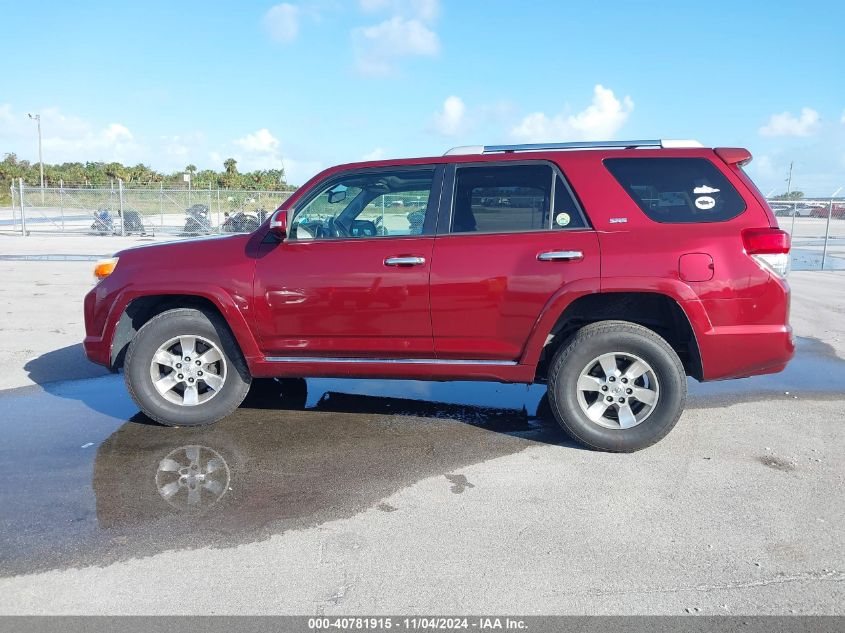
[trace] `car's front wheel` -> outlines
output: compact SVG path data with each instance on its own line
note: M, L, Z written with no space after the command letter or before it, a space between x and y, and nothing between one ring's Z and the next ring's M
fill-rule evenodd
M573 438L590 447L613 452L631 452L650 446L664 437L674 426L682 413L686 398L686 375L682 364L673 348L655 332L639 325L622 321L604 321L584 326L557 352L551 366L548 383L550 404L557 421Z
M167 426L199 426L213 423L230 414L241 404L249 389L251 379L248 369L237 344L224 321L219 316L192 309L173 309L159 314L144 325L130 344L125 361L125 380L130 394L141 410L150 418Z

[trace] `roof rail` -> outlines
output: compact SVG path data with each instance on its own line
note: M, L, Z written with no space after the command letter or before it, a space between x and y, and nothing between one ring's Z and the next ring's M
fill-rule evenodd
M456 155L545 151L585 149L612 148L632 149L637 148L681 148L704 147L700 142L693 140L672 140L668 139L662 140L649 140L592 141L576 142L542 143L479 146L463 146L450 149L443 155Z

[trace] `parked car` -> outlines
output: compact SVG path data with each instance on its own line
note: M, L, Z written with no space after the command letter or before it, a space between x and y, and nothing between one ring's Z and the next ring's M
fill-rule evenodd
M791 217L794 215L797 217L815 217L816 213L819 209L819 205L811 203L772 203L771 208L776 216L787 217Z
M790 239L741 167L752 158L747 149L705 148L695 143L650 141L456 148L439 157L343 165L322 172L298 190L253 233L129 248L96 268L102 281L85 297L86 353L92 361L123 372L129 392L145 415L165 425L208 425L234 412L255 378L320 376L547 383L551 409L562 428L586 446L611 451L635 451L657 442L673 428L685 406L687 375L705 381L779 372L794 354L787 276ZM371 203L399 194L428 199L422 220L408 218L371 230L372 221L358 218ZM487 199L510 198L514 190L541 200L537 205L480 209L481 189Z
M845 203L833 203L832 208L829 203L827 204L820 204L813 207L812 213L812 217L825 218L829 216L833 218L845 218Z

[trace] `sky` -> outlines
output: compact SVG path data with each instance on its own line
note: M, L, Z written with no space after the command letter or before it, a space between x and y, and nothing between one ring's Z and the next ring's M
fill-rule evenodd
M740 2L578 2L527 0L296 0L285 2L50 2L33 3L0 1L5 61L0 91L0 151L37 162L37 134L28 112L42 114L44 162L100 160L144 164L168 172L187 166L222 169L223 159L235 157L241 170L285 167L289 183L301 184L319 170L337 163L380 158L437 155L456 145L519 142L661 138L696 139L709 146L744 146L756 156L747 170L764 193L784 191L790 162L795 162L791 188L826 197L845 184L845 2Z

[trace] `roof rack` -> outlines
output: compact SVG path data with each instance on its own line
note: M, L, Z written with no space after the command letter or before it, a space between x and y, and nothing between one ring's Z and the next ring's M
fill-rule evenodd
M591 141L579 142L541 143L479 146L463 146L450 149L443 155L456 155L523 152L540 151L550 151L584 149L613 148L631 149L640 148L685 148L704 147L700 142L693 140L656 139L650 140Z

